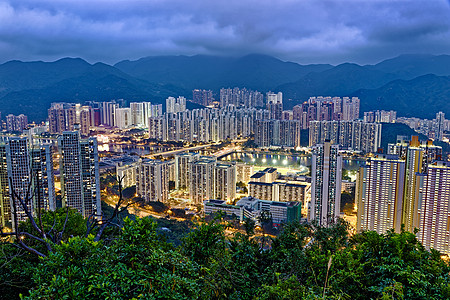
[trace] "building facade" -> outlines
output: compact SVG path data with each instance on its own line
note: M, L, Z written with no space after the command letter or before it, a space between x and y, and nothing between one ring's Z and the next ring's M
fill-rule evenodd
M319 226L326 226L336 220L340 215L341 184L342 176L342 158L339 152L339 145L333 145L329 142L325 142L324 144L320 144L315 147L312 154L312 166L311 175L312 179L311 186L311 201L309 211L309 221L316 221Z
M99 217L101 216L100 187L99 164L97 138L91 138L82 140L78 131L67 131L58 137L58 148L60 159L61 190L63 206L68 206L76 209L86 218L92 215Z

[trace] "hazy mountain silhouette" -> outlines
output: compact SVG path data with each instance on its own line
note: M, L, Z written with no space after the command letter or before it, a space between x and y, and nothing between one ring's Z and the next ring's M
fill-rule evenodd
M361 111L372 109L396 109L399 116L433 117L438 110L450 114L450 79L450 55L404 55L383 61L374 65L361 65L346 63L335 66L326 64L304 65L284 61L265 55L252 54L241 57L223 57L199 55L193 56L164 56L148 57L133 61L122 61L113 66L102 63L91 64L79 58L64 58L54 62L31 62L11 61L0 65L0 99L2 116L9 113L23 113L28 115L31 120L44 120L51 102L67 101L82 102L89 100L108 100L122 98L128 101L150 101L156 103L164 103L165 97L182 95L191 98L193 89L198 88L212 89L217 95L220 87L245 87L258 90L264 93L269 90L284 92L285 108L288 109L312 96L358 96L361 100Z

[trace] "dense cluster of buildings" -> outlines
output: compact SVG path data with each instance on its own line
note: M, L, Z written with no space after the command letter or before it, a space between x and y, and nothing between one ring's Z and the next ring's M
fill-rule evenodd
M194 90L193 91L193 95L192 102L205 106L209 106L212 105L214 100L213 93L211 90L206 90L196 89Z
M226 106L232 105L236 107L257 108L261 108L265 106L263 94L257 91L248 90L245 88L240 89L236 87L232 89L230 88L222 88L220 91L220 100L219 104L221 108L228 107Z
M396 122L397 112L392 110L388 111L380 110L375 110L377 111L372 111L364 112L364 114L363 118L364 122L373 123L392 123Z
M370 123L362 121L311 121L309 131L309 146L311 147L317 144L322 144L326 141L330 141L331 143L340 145L341 149L359 151L366 153L376 152L381 145L381 135L382 125L378 123Z
M307 101L302 104L294 106L293 111L293 120L299 120L302 128L305 129L309 128L311 121L351 121L359 118L360 104L360 99L356 97L348 98L350 97L310 97Z
M69 131L74 130L74 125L79 124L81 134L88 137L91 127L102 125L122 129L130 128L132 126L148 128L148 118L162 115L162 104L153 104L149 102L131 102L129 107L120 107L124 102L119 100L107 102L96 102L92 101L87 103L87 105L83 105L76 103L53 103L48 111L48 131L52 134L60 134L65 131Z
M123 178L124 187L129 186L136 185L136 193L146 201L153 201L168 202L169 181L175 181L175 189L189 192L189 196L192 204L200 204L207 199L217 199L232 202L236 197L237 170L236 163L230 163L218 161L216 157L210 156L203 156L196 153L183 153L175 156L175 160L164 161L149 159L145 160L141 160L135 163L127 165L118 165L116 170L119 178Z
M305 217L319 226L328 226L341 216L341 192L353 190L355 183L342 180L343 159L340 151L347 150L368 153L368 160L359 170L356 182L357 231L372 230L382 233L392 229L399 232L402 227L411 232L417 230L417 236L427 249L433 248L450 255L450 163L442 161L442 149L430 142L420 143L416 137L411 140L399 136L397 143L389 144L386 155L380 151L382 123L401 122L435 140L446 140L445 131L450 130L450 123L440 111L434 120L422 120L414 118L397 118L395 111L365 111L363 120L359 120L360 99L353 97L313 97L289 111L283 109L283 93L262 93L245 89L220 89L220 97L216 102L211 90L193 90L193 102L207 107L199 109L186 109L187 100L183 97L168 97L164 114L161 105L148 102L131 102L127 108L122 100L103 102L88 102L84 105L72 103L53 103L48 112L48 133L58 134L57 145L33 141L31 130L28 137L6 137L0 145L0 220L2 225L12 221L21 221L26 218L25 209L35 212L38 208L51 211L59 206L55 189L54 152L58 154L62 206L75 207L84 217L101 215L100 194L99 162L96 138L89 138L91 127L102 126L121 129L148 128L149 138L161 141L202 142L216 142L254 136L255 146L266 148L273 147L300 148L300 131L308 128L311 153L311 181L280 179L276 168L269 168L253 173L253 166L240 162L219 161L216 156L204 156L197 153L179 153L171 160L140 159L127 165L118 164L116 170L124 188L136 185L136 194L146 201L168 202L171 182L180 194L188 194L191 205L203 205L205 215L220 211L240 219L251 218L258 221L264 212L268 212L276 225ZM8 132L20 132L29 125L26 116L7 115L6 126ZM248 188L247 197L237 200L237 183L242 183ZM23 207L16 196L23 197L29 189L35 191Z
M200 142L214 142L241 137L248 137L255 133L257 141L269 145L283 145L292 147L299 146L300 140L300 129L298 121L286 120L281 120L283 111L282 94L267 93L267 109L258 109L244 103L253 99L254 91L242 90L236 89L221 89L221 97L220 108L210 108L186 110L186 99L182 97L175 98L169 97L166 101L166 112L162 115L149 118L149 138L167 141ZM258 130L261 126L258 121L265 123L265 131ZM262 94L258 93L258 98L263 99Z
M297 120L278 120L272 119L268 120L266 119L264 120L257 120L254 128L255 144L259 147L268 147L272 146L283 147L300 147L301 143L300 137L301 131L300 122Z
M26 115L22 114L16 116L12 114L10 114L6 116L6 130L9 132L22 132L28 125L28 119Z
M389 146L388 154L378 154L368 160L365 166L361 167L357 181L356 197L357 205L357 227L358 231L367 230L373 230L379 233L383 233L392 228L398 233L404 225L405 230L412 232L417 229L417 237L427 249L433 248L447 254L450 253L450 179L450 165L446 162L441 161L442 147L434 146L431 142L420 143L417 137L413 137L407 144L404 140Z
M250 108L236 108L232 106L224 108L209 108L179 111L174 113L166 112L162 116L149 119L149 137L160 140L169 141L178 141L191 142L195 141L204 142L212 142L222 141L228 139L235 139L239 137L247 137L253 134L255 121L268 118L270 113L266 110Z
M26 137L7 137L0 144L0 223L3 227L6 223L26 220L26 210L35 214L38 208L44 210L54 210L57 206L56 198L53 154L55 146L51 144L34 141ZM99 164L96 138L81 139L78 131L67 131L58 137L58 152L59 158L62 207L68 206L76 209L85 217L93 215L97 217L101 216Z
M400 117L396 119L396 122L406 124L417 132L425 135L429 138L436 140L443 141L449 141L450 136L444 134L444 131L450 131L450 120L445 119L445 115L443 112L439 112L436 114L436 118L431 120L412 117L406 118L408 117Z

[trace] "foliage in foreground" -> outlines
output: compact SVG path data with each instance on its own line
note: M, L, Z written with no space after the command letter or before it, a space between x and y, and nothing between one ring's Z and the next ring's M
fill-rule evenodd
M0 296L12 298L22 292L24 299L446 299L450 298L449 266L436 251L427 252L413 234L408 232L395 233L391 231L383 235L368 231L350 238L347 233L347 224L341 221L328 228L319 228L306 224L294 223L286 225L278 237L271 239L253 235L253 230L246 225L246 232L227 236L226 225L218 220L201 223L183 239L182 243L177 247L167 241L155 221L149 218L131 220L126 218L121 230L110 241L94 241L92 235L86 238L81 234L66 238L62 244L54 246L54 251L47 257L38 259L9 246L3 245L3 254L0 258L0 287L5 293ZM29 284L15 289L13 278L30 277Z

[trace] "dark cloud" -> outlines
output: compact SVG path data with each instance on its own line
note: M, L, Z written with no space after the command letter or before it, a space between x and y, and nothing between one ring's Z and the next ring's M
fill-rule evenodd
M423 1L417 0L336 0L332 1L308 0L280 0L276 1L258 0L199 1L195 0L43 0L39 1L25 0L0 1L0 57L2 61L13 59L32 60L51 60L66 56L82 57L92 62L99 61L113 63L122 59L134 59L145 56L183 54L243 55L249 53L262 53L302 63L339 63L345 61L368 63L405 53L446 53L450 47L450 10L448 1L434 0Z

